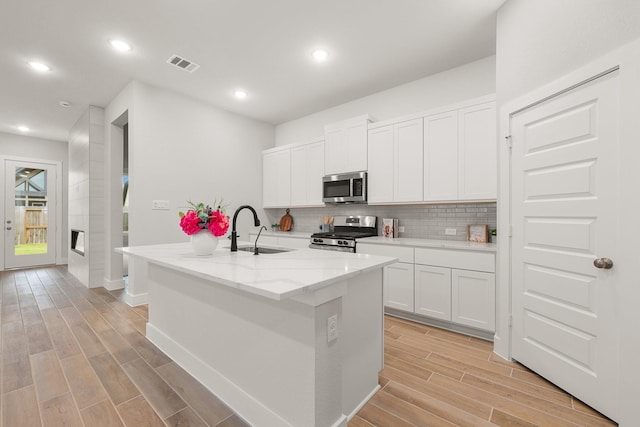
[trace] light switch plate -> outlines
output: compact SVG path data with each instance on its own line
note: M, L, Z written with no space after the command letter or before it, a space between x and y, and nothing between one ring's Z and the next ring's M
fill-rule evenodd
M336 314L329 317L328 316L327 323L327 341L330 342L336 339L337 339L338 335L337 314Z
M153 200L152 203L152 210L168 210L170 209L169 202L168 200Z

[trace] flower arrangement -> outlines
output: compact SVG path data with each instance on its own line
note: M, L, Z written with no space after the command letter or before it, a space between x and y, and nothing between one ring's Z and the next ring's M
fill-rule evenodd
M222 199L218 204L217 199L214 203L215 209L210 206L203 203L194 203L188 200L188 203L191 208L185 212L179 212L180 222L180 226L185 233L190 236L195 234L202 230L207 229L216 237L222 236L228 231L229 225L229 218L225 213L225 206L222 205Z

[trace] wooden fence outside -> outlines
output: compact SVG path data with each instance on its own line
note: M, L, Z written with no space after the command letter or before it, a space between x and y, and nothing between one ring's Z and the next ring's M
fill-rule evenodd
M15 245L24 244L47 243L48 214L46 208L17 206L15 208L15 221L14 225L15 235Z

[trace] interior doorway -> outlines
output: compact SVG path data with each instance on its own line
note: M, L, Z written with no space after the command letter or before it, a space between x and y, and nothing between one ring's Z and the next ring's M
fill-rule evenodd
M55 264L57 256L60 222L58 207L58 199L60 190L58 182L60 175L60 165L56 162L51 163L16 159L4 159L5 181L4 219L5 231L4 266L8 269L29 267L43 265Z

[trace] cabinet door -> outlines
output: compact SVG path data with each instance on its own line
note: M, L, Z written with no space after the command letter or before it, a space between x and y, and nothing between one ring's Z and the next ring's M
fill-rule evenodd
M451 269L447 268L422 265L415 265L415 312L421 314L444 320L451 321Z
M283 207L288 206L291 202L291 166L290 149L268 153L263 156L263 207Z
M423 119L417 119L415 120L399 123L394 125L394 167L393 171L394 201L399 202L403 202L422 201L423 197Z
M367 170L368 166L367 157L367 138L368 124L366 120L359 120L356 122L350 123L345 129L346 140L345 142L346 146L342 149L346 149L347 159L347 163L345 172L350 172Z
M458 110L452 111L424 118L424 201L430 201L456 200L458 196Z
M307 157L308 161L306 175L307 173L307 205L323 205L322 198L322 179L324 175L324 159L325 153L324 142L318 142L308 145L307 148L308 155Z
M497 196L497 160L496 117L495 102L490 102L459 110L459 162L458 199L463 200L495 200Z
M452 269L452 321L461 324L489 331L495 331L495 274L481 272Z
M394 184L393 167L394 164L393 125L386 126L369 130L368 137L368 199L369 203L378 203L393 202L393 197Z
M346 136L344 131L339 128L334 129L325 129L325 174L334 174L343 172L347 172L347 158L345 154L345 150Z
M268 207L275 206L277 198L277 161L275 153L263 154L263 206Z
M401 263L397 263L384 267L383 272L383 295L384 305L391 308L412 312L414 311L414 269L413 264Z
M309 244L309 237L304 238L290 237L278 236L278 245L283 247L297 249L308 248Z
M307 173L309 162L309 152L307 146L299 146L291 149L291 206L305 206L308 202L308 196L307 191L308 187L307 182Z

